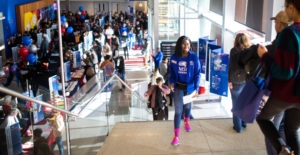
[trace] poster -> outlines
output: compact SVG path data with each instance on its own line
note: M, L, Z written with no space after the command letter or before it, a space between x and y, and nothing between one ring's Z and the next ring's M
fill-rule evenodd
M84 36L84 51L87 51L89 48L89 37L88 36Z
M88 35L89 39L89 45L88 43L89 47L88 50L90 50L93 46L93 31L89 31Z
M213 49L211 52L211 62L210 66L211 70L210 75L210 92L215 94L227 97L228 95L228 72L229 56L228 54L224 54L222 49L220 48L216 49Z
M201 69L200 73L201 73L205 74L206 70L206 62L205 64L206 60L205 62L206 58L206 53L208 38L208 36L204 36L206 37L199 38L199 44L198 42L199 46L198 45L199 50L198 48L199 54L199 60L201 67Z
M206 70L206 73L205 71L206 75L206 81L209 81L210 67L209 68L211 54L211 50L220 48L222 47L215 45L217 44L216 40L208 40L207 44L206 53L206 63L205 61L206 67L205 66Z
M66 82L71 80L71 65L70 61L64 63L65 76L65 80Z
M44 115L43 106L35 103L33 103L33 109L36 109L33 111L33 115L34 123L35 124L43 120L44 119ZM40 95L34 98L37 100L43 101L42 100L42 95Z
M50 96L51 100L53 97L53 92L55 92L55 96L59 96L58 90L58 86L57 75L55 75L49 78L49 90L50 94L49 92Z
M73 54L73 68L81 68L81 60L80 51L74 51Z
M78 46L78 51L80 51L80 55L82 58L83 54L83 43L79 43Z
M48 38L47 37L49 43L51 40L51 29L50 28L46 30Z
M1 128L0 131L0 138L1 143L0 150L1 154L14 155L20 154L23 152L21 140L20 126L19 123L15 123L11 125L7 125L5 128Z

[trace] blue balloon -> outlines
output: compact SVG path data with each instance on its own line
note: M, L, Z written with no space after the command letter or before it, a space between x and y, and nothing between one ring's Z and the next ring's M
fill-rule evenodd
M67 28L67 31L69 34L73 32L73 26L72 28L71 26Z
M85 9L81 6L79 8L80 13L81 12Z
M86 18L84 17L86 16L82 15L79 17L83 20Z
M28 47L29 46L31 45L32 41L30 37L28 36L24 36L22 39L22 43L23 45Z
M36 58L34 54L32 53L31 53L27 55L27 60L30 64L34 64L32 63L36 62Z
M64 16L61 16L61 22L65 23L67 20L68 19Z

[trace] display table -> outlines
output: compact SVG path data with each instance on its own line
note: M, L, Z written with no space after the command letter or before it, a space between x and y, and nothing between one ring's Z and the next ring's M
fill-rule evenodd
M84 74L85 70L83 69L79 69L75 71L71 74L72 81L73 80L79 80L82 86L83 85L85 84L83 80L84 78Z

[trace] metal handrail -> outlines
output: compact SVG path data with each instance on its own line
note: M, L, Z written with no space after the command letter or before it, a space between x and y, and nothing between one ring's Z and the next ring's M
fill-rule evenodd
M62 109L48 103L38 100L32 98L24 95L15 91L9 89L2 86L0 86L0 92L2 92L9 95L15 96L15 97L23 99L29 101L33 102L40 105L54 109L58 111L75 117L79 117L79 116L66 110Z
M144 100L126 84L117 74L113 74L111 78L107 81L106 82L101 89L96 92L95 94L97 94L101 93L110 82L115 78L117 78L117 80L121 82L127 89L129 89L130 92L134 94L133 95L137 97L138 99L139 100L146 105L147 105L146 101ZM94 95L87 103L85 106L86 107L97 95ZM77 114L81 113L84 108L83 109Z

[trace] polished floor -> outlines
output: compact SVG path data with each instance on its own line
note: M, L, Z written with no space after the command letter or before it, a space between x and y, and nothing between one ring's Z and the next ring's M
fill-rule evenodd
M99 150L98 155L126 155L128 154L133 155L156 154L177 154L222 155L264 155L266 154L264 142L264 138L257 125L257 124L250 125L239 134L232 130L232 123L231 119L206 119L202 120L192 120L191 123L192 132L185 132L182 124L181 126L180 143L178 146L172 146L170 143L173 137L173 121L141 122L117 123L112 130L110 134L106 139L104 144Z

